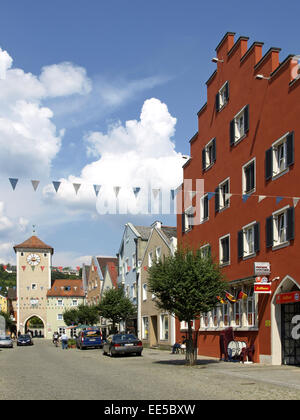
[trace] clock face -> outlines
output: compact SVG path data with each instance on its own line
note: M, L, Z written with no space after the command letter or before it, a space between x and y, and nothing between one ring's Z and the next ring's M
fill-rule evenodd
M37 254L30 254L29 256L28 254L27 260L28 264L32 266L37 266L40 262L40 256Z

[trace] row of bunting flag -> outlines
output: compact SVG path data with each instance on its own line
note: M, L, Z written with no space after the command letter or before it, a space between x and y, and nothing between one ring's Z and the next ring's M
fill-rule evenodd
M242 201L245 202L251 197L257 197L259 203L267 198L271 198L276 199L276 204L279 204L282 200L287 199L292 199L294 207L296 207L300 199L300 197L278 195L276 196L264 195L250 194L246 194L226 193L224 198L227 200L234 196L238 196L242 197ZM9 178L10 183L13 190L15 190L19 180L18 178ZM52 184L56 193L57 193L62 183L61 181L52 181ZM96 184L92 184L96 196L97 198L101 189L102 185ZM171 197L173 201L177 193L182 189L179 187L175 189L170 189ZM35 192L40 184L40 180L31 180L32 186ZM119 193L122 187L120 186L114 186L113 188L116 198L118 198ZM77 195L82 184L78 183L72 183L76 194ZM152 190L155 200L159 193L163 190L159 188L153 188ZM141 187L132 187L132 190L136 198L141 190ZM216 192L206 192L202 194L207 194L208 200L209 200L215 196ZM196 191L189 191L191 200L196 194Z

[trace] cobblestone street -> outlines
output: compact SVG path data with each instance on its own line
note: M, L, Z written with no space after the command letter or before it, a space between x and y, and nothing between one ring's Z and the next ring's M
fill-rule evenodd
M12 349L0 349L0 400L15 399L46 399L137 400L212 400L217 399L230 400L281 400L300 399L300 369L292 366L267 366L220 362L210 359L201 358L195 367L191 368L184 366L184 356L171 354L165 351L144 349L143 357L121 357L111 358L103 355L101 350L88 350L82 351L75 349L64 350L54 347L51 341L36 339L34 347L16 347Z

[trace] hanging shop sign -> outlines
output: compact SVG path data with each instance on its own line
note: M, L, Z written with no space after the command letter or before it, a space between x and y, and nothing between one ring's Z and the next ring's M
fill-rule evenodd
M276 303L279 304L284 304L291 303L300 302L300 291L295 291L291 292L283 293L276 295Z
M270 275L271 272L270 267L270 263L268 262L254 262L254 275L257 276L266 276Z
M260 293L271 294L271 283L255 283L254 286L254 293Z
M269 282L269 278L265 276L261 277L257 277L256 276L255 283L267 283Z

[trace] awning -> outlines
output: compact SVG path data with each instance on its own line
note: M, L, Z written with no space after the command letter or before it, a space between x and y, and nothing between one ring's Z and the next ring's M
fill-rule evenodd
M291 303L300 302L300 290L298 291L296 291L278 294L276 296L276 301L275 299L276 304L284 304Z

